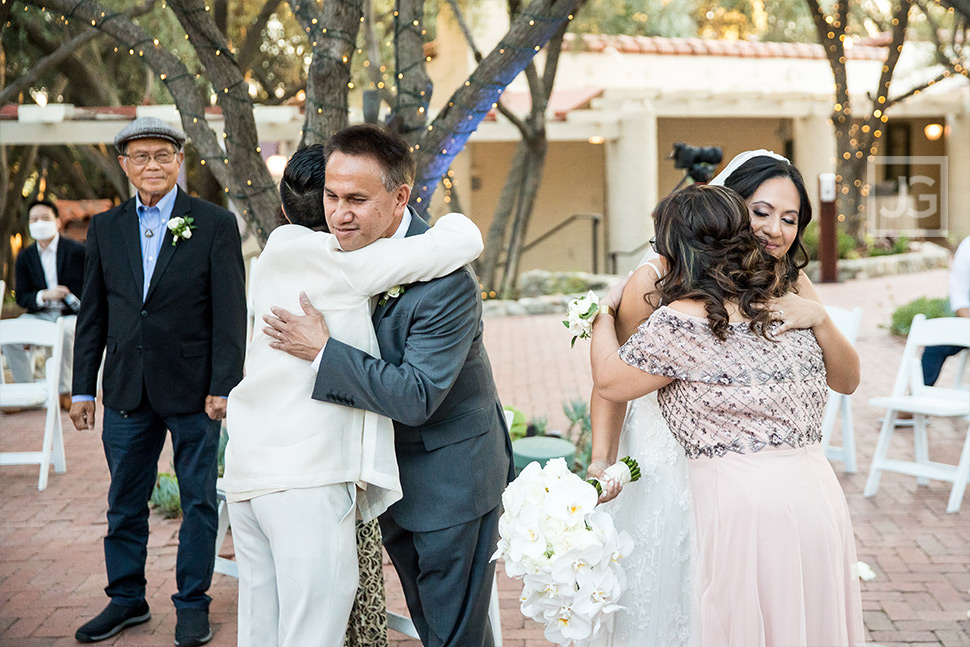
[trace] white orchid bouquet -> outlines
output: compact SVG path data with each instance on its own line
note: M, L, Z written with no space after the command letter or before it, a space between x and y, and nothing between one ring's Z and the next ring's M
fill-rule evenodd
M598 491L593 485L570 472L563 458L549 460L542 469L537 462L531 462L507 488L503 495L504 512L499 521L500 541L492 559L504 558L507 575L523 580L520 609L524 615L545 624L545 639L560 645L584 647L613 627L613 613L620 608L616 602L627 585L621 562L634 546L627 531L618 532L609 514L597 508Z
M571 347L573 347L577 339L586 339L591 337L593 320L599 312L599 300L595 292L589 291L586 295L571 300L567 305L567 318L561 323L574 335L571 342Z

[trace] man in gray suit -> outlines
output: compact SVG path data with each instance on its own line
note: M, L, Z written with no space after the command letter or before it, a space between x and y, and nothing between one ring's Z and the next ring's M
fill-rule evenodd
M379 518L385 546L400 576L412 620L426 647L490 647L493 643L487 616L494 565L489 560L496 547L502 491L513 476L511 445L482 337L481 302L477 277L466 267L440 279L403 286L376 297L373 319L382 356L379 360L330 336L323 316L304 299L302 316L274 308L275 317L267 315L265 333L277 338L270 346L314 363L318 373L312 398L376 412L394 419L396 452L404 497ZM430 227L407 206L415 173L415 159L403 139L378 127L358 124L338 132L328 141L324 204L328 225L343 249L349 251L368 245L378 239L420 235Z

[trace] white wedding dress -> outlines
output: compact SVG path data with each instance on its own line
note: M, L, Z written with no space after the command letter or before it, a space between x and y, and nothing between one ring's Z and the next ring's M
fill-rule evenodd
M629 405L620 436L618 457L631 456L639 463L641 479L626 486L617 498L603 506L613 517L617 529L629 531L634 543L634 550L623 562L628 586L618 602L624 608L616 612L614 630L597 645L604 647L685 647L689 644L691 491L689 486L687 461L683 449L674 438L660 412L656 392L632 401Z

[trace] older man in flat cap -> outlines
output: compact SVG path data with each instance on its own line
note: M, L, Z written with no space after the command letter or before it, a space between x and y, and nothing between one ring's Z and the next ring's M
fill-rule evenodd
M244 273L238 228L233 214L217 206L189 196L176 186L185 134L157 118L138 118L120 131L114 140L120 165L137 191L134 198L92 218L87 238L84 287L76 334L71 418L78 429L94 429L98 370L106 349L103 379L103 444L111 479L108 494L108 528L104 546L110 604L75 633L79 642L96 642L151 618L146 598L145 566L149 531L149 502L167 429L171 434L183 513L176 566L177 593L172 597L177 613L174 644L180 647L202 645L212 638L207 615L218 518L215 484L221 419L225 416L227 395L242 377L246 324Z

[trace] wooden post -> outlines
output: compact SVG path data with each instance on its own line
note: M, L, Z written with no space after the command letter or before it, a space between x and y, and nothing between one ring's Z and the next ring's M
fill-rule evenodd
M820 280L823 284L836 282L838 273L837 264L838 260L836 203L837 187L835 173L824 173L819 175L819 201L820 205L819 224L819 244L818 257L820 265Z

